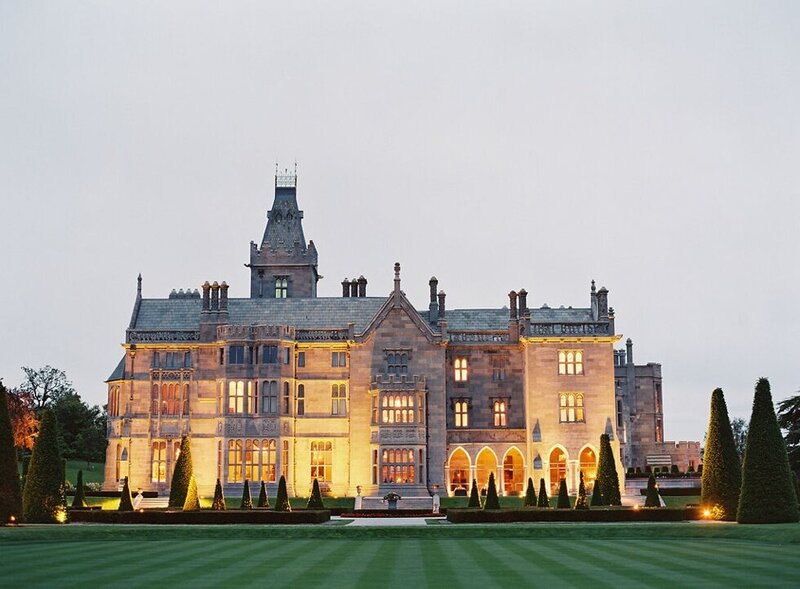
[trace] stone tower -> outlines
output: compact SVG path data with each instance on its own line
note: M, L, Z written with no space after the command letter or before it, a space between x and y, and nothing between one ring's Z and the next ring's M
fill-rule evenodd
M250 245L250 263L245 265L251 269L251 298L284 298L317 297L317 282L321 277L317 272L318 256L313 240L306 243L302 226L303 213L298 207L296 196L297 177L295 169L294 173L275 174L275 194L273 204L267 215L267 224L260 247L253 241Z

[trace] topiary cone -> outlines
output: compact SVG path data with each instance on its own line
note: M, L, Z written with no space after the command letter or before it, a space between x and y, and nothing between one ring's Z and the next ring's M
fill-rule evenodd
M563 477L560 481L558 498L557 503L557 509L570 509L571 507L566 481Z
M130 512L134 511L130 489L128 479L128 477L124 477L123 488L120 495L120 502L118 507L118 511L126 512Z
M191 449L191 442L189 436L183 436L181 440L179 454L173 473L168 504L169 508L183 509L188 491L190 482L193 475L193 467Z
M6 523L12 516L16 519L22 519L22 495L18 470L16 450L14 446L13 433L8 406L8 393L0 381L0 523Z
M83 477L82 470L79 470L77 474L77 485L75 495L71 507L80 509L81 508L87 508L88 505L85 499L85 492L83 482Z
M593 507L602 506L604 505L601 492L600 487L595 480L593 487L593 492L591 497L590 504Z
M65 511L64 486L62 472L62 461L59 450L56 418L52 411L46 409L42 414L39 433L33 449L23 494L23 517L29 523L58 523L64 519Z
M600 438L600 448L597 478L595 484L600 486L603 503L610 506L617 506L621 505L621 499L619 485L619 480L616 468L616 463L608 434L602 434Z
M270 506L267 492L265 482L262 480L260 484L260 488L258 501L257 506L259 508L269 508Z
M661 507L661 503L655 476L651 474L648 480L646 499L644 507L649 508L656 508Z
M494 473L490 473L489 476L487 492L483 508L486 510L496 510L500 509L500 505L494 478Z
M277 511L291 511L291 507L288 499L288 495L286 485L285 477L282 475L279 480L278 488L274 510Z
M469 508L481 509L480 497L478 492L476 480L473 478L472 482L469 500L468 507Z
M536 507L537 501L534 485L531 477L528 477L527 483L524 504L525 507Z
M190 482L188 487L185 501L182 510L185 511L199 511L200 509L199 497L195 478L193 473L190 478Z
M214 496L211 508L213 510L225 510L226 506L223 493L223 489L219 477L216 481Z
M541 508L549 508L550 506L545 483L544 478L540 478L540 483L537 506Z
M253 508L250 491L249 484L249 480L246 479L244 483L240 509L245 510L250 510Z
M585 510L589 509L585 485L583 472L581 470L580 475L580 479L578 492L578 496L575 504L574 509L579 510Z
M711 511L718 519L735 520L741 484L741 462L736 448L723 391L718 387L712 392L708 430L703 459L705 466L702 474L701 505Z
M311 495L307 505L307 509L312 510L320 510L324 509L324 506L320 490L319 484L317 478L314 478L313 483Z

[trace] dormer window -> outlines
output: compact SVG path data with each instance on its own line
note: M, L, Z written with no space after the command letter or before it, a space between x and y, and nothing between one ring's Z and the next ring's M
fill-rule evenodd
M288 277L276 277L275 284L275 298L282 299L288 297Z

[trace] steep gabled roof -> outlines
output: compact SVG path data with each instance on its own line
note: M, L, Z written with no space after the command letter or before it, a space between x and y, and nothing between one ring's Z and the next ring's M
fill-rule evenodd
M105 382L110 382L124 379L125 373L124 366L125 368L125 356L123 355L118 364L114 370Z

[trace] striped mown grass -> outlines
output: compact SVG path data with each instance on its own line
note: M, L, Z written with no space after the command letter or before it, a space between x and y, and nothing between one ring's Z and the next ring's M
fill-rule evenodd
M432 587L566 587L796 587L796 564L800 551L800 525L762 526L680 524L451 526L443 525L414 528L328 526L304 527L260 526L33 526L0 530L0 546L4 559L3 585L17 587L233 587Z

